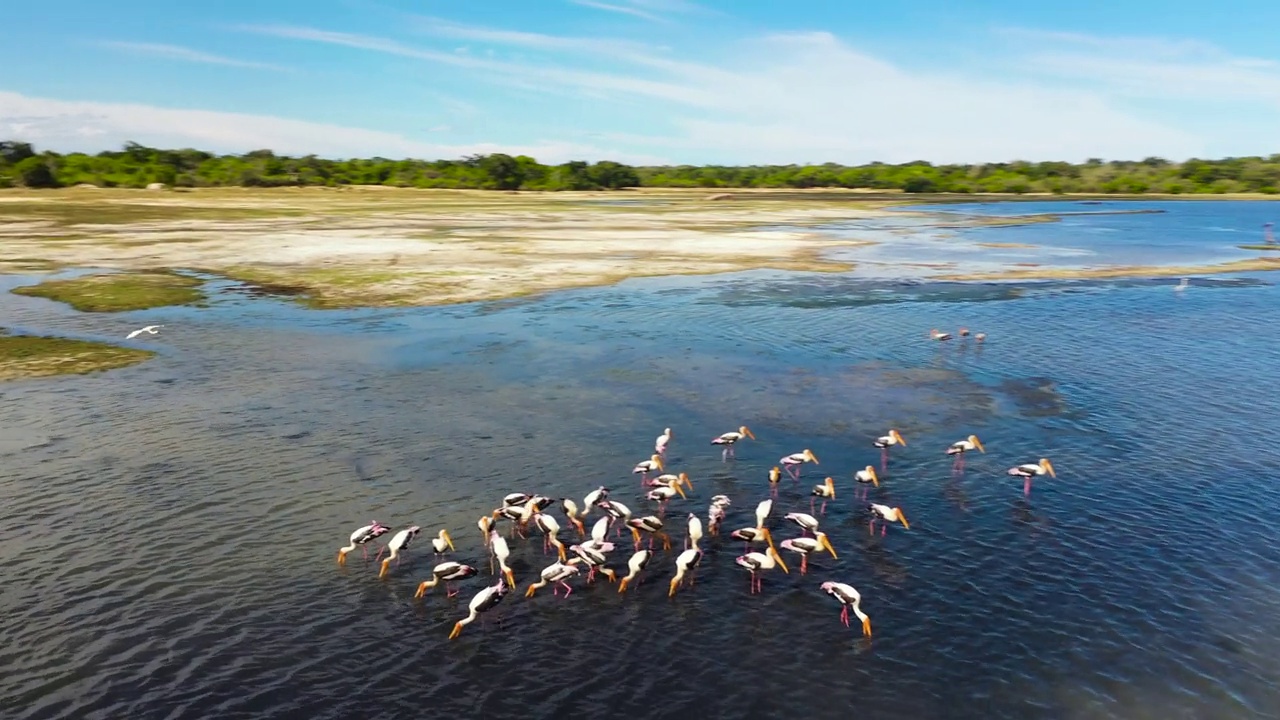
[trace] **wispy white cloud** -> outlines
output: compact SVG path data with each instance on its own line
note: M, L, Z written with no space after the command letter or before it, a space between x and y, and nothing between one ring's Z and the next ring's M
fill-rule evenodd
M673 125L676 133L612 133L613 141L633 147L688 150L685 155L730 162L867 161L984 161L1020 158L1082 159L1092 156L1194 155L1204 151L1201 140L1185 132L1123 112L1102 95L1060 83L999 81L955 73L914 73L861 52L825 32L779 34L750 40L715 64L678 59L632 46L589 45L581 39L453 25L447 31L504 44L566 51L566 60L538 65L446 56L379 38L360 38L306 28L291 28L277 34L466 66L488 81L589 97L647 125ZM631 64L633 69L594 73L575 69L582 61L572 54L590 49L598 66L612 60Z
M1097 36L1019 28L998 28L997 34L1013 42L1017 48L1022 41L1021 65L1024 71L1034 71L1057 78L1087 82L1104 91L1113 91L1129 97L1164 98L1206 101L1225 100L1259 100L1280 106L1280 62L1270 59L1235 56L1211 44L1192 39L1175 39Z
M277 65L236 59L200 51L185 47L166 44L118 41L101 41L96 44L102 47L132 54L149 56L172 60L247 68L283 71L288 69Z
M665 23L671 22L668 19L630 4L607 3L596 0L568 0L573 4L596 9L633 16L654 22ZM627 0L619 0L620 3Z
M411 27L420 32L439 37L469 40L485 43L555 51L618 52L623 50L640 51L651 49L647 45L625 40L606 38L586 38L559 36L530 32L509 30L465 24L430 16L416 16L410 18Z
M609 159L634 163L663 162L662 158L640 154L612 153L594 146L557 140L541 140L519 145L480 143L450 145L422 142L401 134L260 115L158 107L138 104L65 101L0 91L0 137L31 142L40 147L66 152L78 150L95 151L133 141L160 147L189 147L222 152L240 152L268 148L283 154L315 154L333 157L385 157L452 158L497 152L530 155L544 162Z

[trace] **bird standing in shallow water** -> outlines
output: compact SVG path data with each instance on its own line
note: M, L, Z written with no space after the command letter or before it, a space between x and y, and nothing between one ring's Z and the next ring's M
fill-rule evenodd
M861 497L865 499L868 491L866 485L870 484L879 487L878 478L875 468L868 464L864 469L857 471L853 477L862 489Z
M723 445L722 456L722 461L726 461L730 457L736 457L735 444L745 437L756 439L752 432L745 426L741 426L736 432L730 432L724 433L712 440L710 444L717 445Z
M870 619L860 608L861 597L859 591L847 584L828 581L821 584L822 590L842 603L841 619L847 628L850 625L848 615L851 608L855 615L861 620L864 637L872 637Z
M641 474L641 483L643 487L649 472L664 470L663 462L660 455L654 454L650 459L639 463L633 468L633 474Z
M807 555L824 550L828 551L834 559L838 557L826 534L820 531L815 531L813 538L805 537L788 539L781 542L780 547L801 555L801 566L800 571L802 575L807 573Z
M507 583L511 588L515 588L515 581L512 569L505 563L510 553L509 548L505 540L500 534L495 531L491 531L490 536L489 543L492 554L492 559L496 559L498 567L505 578Z
M1056 479L1056 474L1052 464L1047 458L1041 458L1038 463L1020 465L1008 470L1008 475L1018 476L1024 478L1024 496L1029 496L1031 488L1031 478L1047 474Z
M406 550L412 541L420 533L420 528L415 525L397 532L375 558L375 562L385 549L389 553L388 557L382 561L379 578L385 577L390 563L395 558L398 567L400 563L400 554Z
M671 428L665 428L663 434L657 437L655 441L655 453L665 458L666 453L666 449L668 445L673 438L673 433Z
M953 469L962 470L964 466L964 459L965 453L976 449L985 454L985 449L983 445L976 435L970 435L966 439L958 441L950 445L946 450L946 454L954 456L953 465Z
M434 551L437 556L443 554L446 550L453 551L454 547L450 536L447 529L441 529L435 538L431 539Z
M450 582L467 578L477 575L479 570L471 566L452 561L446 561L435 566L432 572L432 578L419 584L414 598L420 598L424 596L427 590L441 582L445 583L447 597L452 597L458 594L457 590L452 590L449 586Z
M777 466L775 466L770 469L768 477L770 485L770 491L771 497L777 497L778 490L778 486L781 476L781 469Z
M479 615L496 607L510 590L504 580L500 579L497 583L481 590L469 603L469 615L456 623L449 637L450 641L459 636L465 626L475 620Z
M811 514L816 500L819 497L823 498L821 509L818 514L825 514L825 509L828 499L835 499L835 495L834 481L832 477L826 477L823 484L814 486L811 492Z
M345 556L359 546L362 551L363 558L367 560L367 544L391 530L391 528L382 525L374 519L370 524L359 528L350 534L348 545L339 549L337 561L339 565L345 564Z
M579 574L580 570L578 566L582 561L579 557L566 561L558 561L548 566L541 571L539 580L530 584L525 593L526 598L533 597L537 590L553 583L553 594L558 596L558 588L554 586L556 584L564 587L566 591L564 597L566 600L573 590L566 580Z
M630 582L647 566L653 555L652 551L648 550L637 550L628 561L628 574L621 579L619 585L618 592L621 593L625 592Z
M905 528L909 530L909 525L900 507L892 507L880 504L869 504L868 508L872 515L869 526L870 533L874 535L874 525L878 518L882 521L882 537L886 532L888 523L893 522L900 522Z
M806 448L803 451L786 456L780 459L780 464L785 467L794 480L798 481L800 476L800 467L807 462L811 462L815 464L819 464L818 460L811 450Z
M776 566L781 568L787 574L789 570L770 539L768 547L764 553L756 552L749 553L735 559L735 563L749 570L751 577L752 593L759 593L761 589L760 572L772 569Z
M874 447L881 449L881 471L884 472L887 468L888 450L891 446L899 444L905 447L907 444L905 440L896 429L891 429L887 435L876 438L872 443Z
M676 559L676 573L669 583L669 597L673 597L684 578L688 573L690 588L694 582L693 572L700 561L702 554L700 550L695 547L683 551Z

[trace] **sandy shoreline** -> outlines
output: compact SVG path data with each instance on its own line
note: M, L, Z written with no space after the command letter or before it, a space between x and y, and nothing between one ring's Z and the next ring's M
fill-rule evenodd
M705 274L757 269L845 272L853 264L826 258L827 251L867 244L870 240L806 231L808 227L839 221L913 217L935 228L988 225L993 221L888 210L889 205L935 202L936 198L849 192L732 190L727 200L711 200L715 191L648 190L624 192L550 193L342 188L229 188L185 192L94 189L0 192L0 271L32 273L59 267L198 270L301 294L316 307L431 305L513 297L559 289L610 284L629 277ZM973 276L955 272L938 279L987 279L1182 273L1183 269L1127 268L1027 271L1023 265ZM1197 273L1256 269L1237 266L1197 267ZM1015 244L985 243L992 250Z

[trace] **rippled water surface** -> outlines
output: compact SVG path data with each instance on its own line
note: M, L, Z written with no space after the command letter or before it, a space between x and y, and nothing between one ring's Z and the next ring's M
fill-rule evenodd
M5 718L263 718L520 717L1235 718L1280 716L1280 594L1278 391L1280 292L1268 274L1198 279L1182 294L1168 280L970 285L876 282L847 277L751 273L717 278L637 281L523 301L433 309L318 312L226 291L207 309L164 308L124 315L81 315L40 299L3 295L0 308L11 327L106 339L151 322L165 322L155 361L109 374L0 385L0 700ZM820 459L797 484L783 480L772 522L778 540L798 535L780 516L809 508L808 489L830 473L839 493L821 519L840 556L815 558L807 574L771 572L751 597L737 541L707 537L696 584L667 599L674 555L659 553L633 593L578 580L569 599L522 591L548 561L537 541L511 541L518 588L487 621L446 640L470 597L492 579L475 521L513 490L579 498L601 483L640 514L655 511L630 472L666 426L675 430L668 467L690 473L695 491L665 512L678 551L688 511L704 516L713 493L733 497L726 530L750 525L778 457L810 447ZM352 530L374 518L396 527L419 524L425 534L385 580L357 555L339 568L334 555ZM902 506L912 526L870 535L850 474L880 457L869 441L894 426L906 437L870 500ZM483 568L457 598L412 595L435 561L425 536L450 528L461 560ZM827 579L857 586L876 633L869 642L838 622L839 606L818 588ZM1006 467L1051 457L1059 477L1036 482L1029 500ZM957 476L942 448L973 432L987 445ZM745 423L757 434L726 464L708 439ZM989 334L987 344L929 342L926 330L964 326ZM621 545L611 565L624 568L630 544Z

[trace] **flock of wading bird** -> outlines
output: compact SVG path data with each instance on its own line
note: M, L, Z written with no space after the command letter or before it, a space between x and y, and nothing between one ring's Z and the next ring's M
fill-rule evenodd
M555 595L563 587L566 600L573 590L568 581L586 569L589 584L601 573L623 593L651 563L655 538L666 551L672 547L662 519L668 502L694 488L687 473L667 474L664 462L673 434L669 427L655 440L654 455L632 468L640 477L646 500L658 503L658 514L638 517L603 485L587 494L581 507L571 498L561 498L559 506L581 541L567 547L558 537L562 526L547 510L557 501L550 496L513 493L506 496L499 507L476 522L489 549L490 570L498 582L479 591L470 602L468 615L455 623L449 639L455 639L468 624L496 606L517 586L514 574L507 562L511 549L496 525L505 519L510 525L508 536L526 538L531 526L542 533L544 555L554 548L558 556L525 591L526 598L550 584ZM747 551L734 562L750 573L751 593L760 592L761 575L776 568L790 572L777 547L799 555L801 573L806 574L809 554L826 552L837 558L836 551L813 513L824 516L827 502L837 495L833 477L811 488L810 513L792 512L783 517L800 528L802 535L775 545L767 524L784 470L798 484L804 464L820 462L810 449L782 457L769 473L770 497L755 506L755 525L731 531L730 537L745 542ZM674 595L687 577L690 588L702 554L703 521L696 514L688 513L684 548L675 558L675 573L669 583L669 597ZM848 627L850 611L860 619L864 636L871 637L871 621L861 608L860 592L847 583L826 581L819 588L842 604L841 621ZM447 560L434 566L430 579L421 582L414 597L421 598L431 587L444 583L448 598L459 594L450 584L480 574L474 566ZM421 530L417 525L398 530L378 551L375 562L384 554L378 578L386 577L392 560L397 563ZM343 565L347 554L359 547L367 561L367 545L393 529L375 521L352 532L348 544L338 550L338 563ZM624 527L631 533L634 547L624 577L606 565L616 546L609 539L611 528L618 539ZM900 523L905 530L911 528L901 508L869 502L870 534L879 521L883 537L889 524ZM1024 478L1024 493L1029 494L1031 478L1047 474L1056 477L1051 461L1046 458L1008 469L1008 474ZM707 533L718 535L732 501L726 495L715 495L707 511ZM946 447L956 470L963 469L965 453L986 451L978 437L971 435ZM710 444L723 446L722 461L735 456L735 446L745 438L756 439L746 426L714 438ZM885 472L890 448L908 443L895 428L871 443L881 450L881 473ZM855 486L865 498L870 486L879 487L879 477L873 465L854 472ZM455 548L447 528L431 539L437 557ZM587 538L586 523L594 510L601 513ZM764 552L750 552L753 543L766 543ZM641 548L643 535L647 535L647 547ZM821 508L813 509L820 498Z

